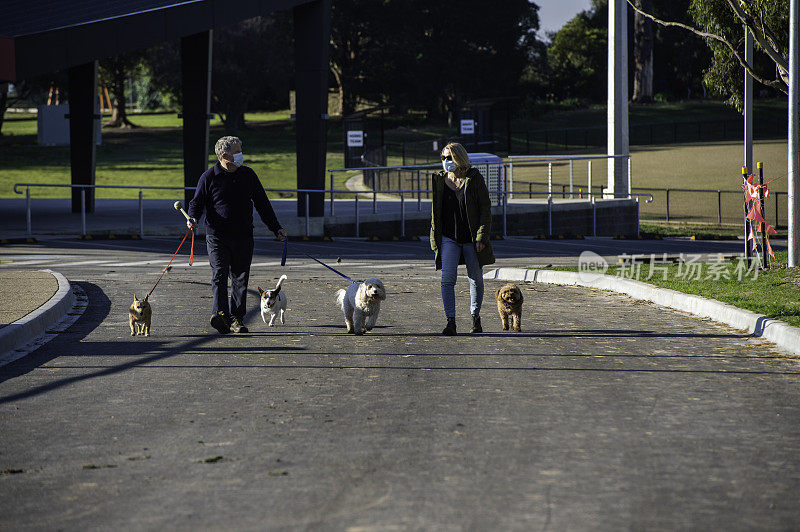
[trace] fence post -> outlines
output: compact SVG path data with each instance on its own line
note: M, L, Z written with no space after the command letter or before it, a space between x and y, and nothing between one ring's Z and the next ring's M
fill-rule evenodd
M573 190L574 168L574 160L570 158L570 168L569 183L570 199L573 199Z
M513 160L510 160L506 171L508 176L509 192L512 194L509 196L509 200L513 198L513 187L514 189L513 180Z
M502 212L503 218L503 237L505 238L507 235L507 197L504 190L503 195L503 208Z
M330 215L333 216L334 214L334 174L332 171L330 174L330 203L331 201L330 210Z
M139 204L139 210L140 232L140 238L143 239L144 237L144 226L143 203L143 191L139 189L139 196L138 194Z
M27 232L28 238L32 236L31 210L30 187L26 187L26 220Z
M632 190L632 169L631 156L627 154L627 169L628 191L628 199L630 199Z
M417 169L417 208L418 212L421 212L421 171Z
M359 196L357 192L355 195L355 200L354 204L355 208L355 237L358 238L359 236L359 209L358 200Z
M548 237L552 236L552 204L553 202L552 197L548 197Z
M310 229L309 212L310 214L309 207L309 194L307 191L305 194L305 236L310 238Z
M532 198L532 187L533 183L531 182L529 182L529 199Z
M405 238L405 218L404 195L401 189L400 196L401 219L401 238Z
M591 199L590 199L592 207L592 236L597 236L596 225L596 205L594 196L590 196Z
M81 216L82 232L82 236L85 237L87 233L86 228L86 210L85 206L86 200L85 188L81 188Z
M590 201L593 197L592 190L592 162L590 159L588 162L588 181L587 185L588 191L588 197Z
M670 222L669 207L669 196L670 190L668 187L666 190L666 222Z
M372 175L373 173L373 214L377 214L377 171L373 169Z
M548 163L548 200L552 198L552 163Z
M718 225L721 225L722 221L721 200L721 190L717 190L718 200Z

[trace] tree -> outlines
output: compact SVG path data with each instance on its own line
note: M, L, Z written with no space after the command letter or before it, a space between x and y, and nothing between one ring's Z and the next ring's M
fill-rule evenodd
M212 59L212 111L219 113L227 132L234 133L244 126L244 113L255 105L260 109L287 105L292 68L292 34L291 15L286 12L278 12L269 16L257 17L223 29L214 33Z
M127 99L125 86L127 81L141 72L145 51L121 54L99 61L98 76L100 85L108 89L114 97L111 120L102 127L132 128L138 127L127 118Z
M331 68L339 89L345 114L352 112L359 100L391 104L403 107L424 105L432 116L451 116L466 98L513 94L519 86L521 73L527 62L539 26L537 5L525 0L507 0L500 9L487 9L485 2L478 0L447 0L436 2L425 0L334 0L331 45Z
M549 91L553 99L579 98L599 102L604 101L606 96L608 15L606 0L594 0L591 8L578 14L566 23L558 32L550 35L551 43L547 50Z
M682 28L704 38L712 52L712 63L705 75L705 84L716 94L728 98L728 102L742 110L742 68L748 71L757 82L788 95L788 36L789 0L691 0L690 13L698 27L678 22L662 20L653 14L640 9L628 0L633 9L662 26ZM753 33L755 44L755 59L752 67L745 62L743 48L743 27L747 27Z
M220 115L227 133L235 133L245 126L244 113L252 108L265 109L287 107L292 68L292 40L291 17L288 12L279 12L266 17L257 17L214 32L213 37L211 103L212 111ZM150 50L145 61L153 86L177 104L181 106L181 69L180 46L178 42L170 42Z
M649 103L653 101L653 55L654 35L651 21L637 12L634 18L634 44L633 48L634 68L634 84L632 101L638 103ZM636 0L637 7L647 12L652 12L652 0Z

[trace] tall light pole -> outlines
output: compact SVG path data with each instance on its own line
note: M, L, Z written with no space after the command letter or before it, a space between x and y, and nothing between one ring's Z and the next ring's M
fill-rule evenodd
M607 137L608 155L629 155L628 94L627 14L627 0L609 0L608 55ZM608 159L608 192L617 198L629 197L631 185L627 161L622 157Z
M798 78L798 38L798 19L800 15L799 0L790 0L790 34L789 57L789 94L788 117L788 175L787 179L788 221L788 266L800 266L800 234L797 229L800 224L800 152L798 143L800 132L798 121L798 103L800 84Z

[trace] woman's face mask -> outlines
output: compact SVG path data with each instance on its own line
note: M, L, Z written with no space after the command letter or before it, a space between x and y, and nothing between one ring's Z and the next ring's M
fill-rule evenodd
M457 167L456 163L452 159L451 155L444 156L443 154L442 159L442 165L444 170L448 172L454 172Z

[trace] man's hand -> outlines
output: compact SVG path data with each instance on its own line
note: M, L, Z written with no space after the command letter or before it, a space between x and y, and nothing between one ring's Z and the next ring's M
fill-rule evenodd
M188 229L195 229L197 226L197 220L193 218L189 218L186 223Z
M477 242L476 245L476 251L479 252L480 252L485 248L485 244L482 242Z
M279 241L285 241L287 238L287 234L285 230L284 229L280 229L276 234L276 238L277 237Z

